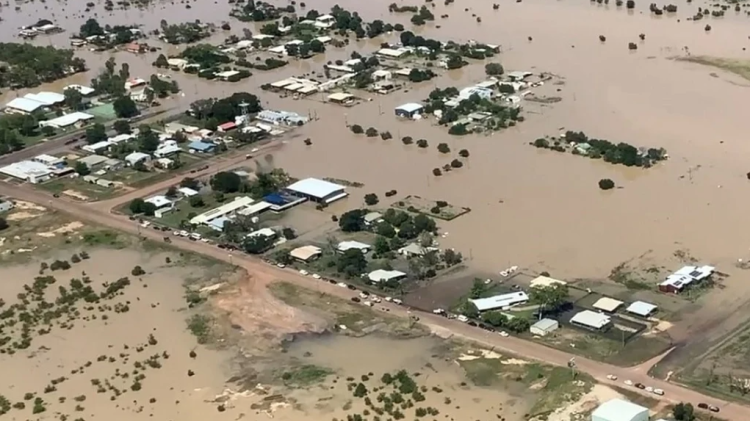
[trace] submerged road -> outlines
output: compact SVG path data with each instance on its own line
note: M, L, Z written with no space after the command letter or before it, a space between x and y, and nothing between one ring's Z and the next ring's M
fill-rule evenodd
M377 306L389 309L390 313L401 316L418 315L421 323L442 336L452 335L469 340L505 353L558 366L565 366L574 357L577 370L591 375L600 383L627 387L621 382L628 380L664 390L665 396L650 394L631 387L635 391L655 399L673 403L689 402L696 406L700 401L721 407L721 412L716 415L724 419L738 421L750 421L750 407L736 403L731 403L713 398L673 383L649 377L648 370L659 358L635 367L622 368L577 356L533 342L513 337L506 337L426 312L412 312L408 309L391 303L384 303ZM140 228L138 224L121 215L117 215L111 212L112 207L125 203L130 199L128 195L109 201L89 204L53 198L50 194L26 187L0 183L0 195L9 196L19 200L31 202L72 215L76 218L156 241L163 241L164 232ZM205 255L238 266L257 278L256 288L265 288L267 283L277 280L283 280L307 288L311 288L346 299L356 296L356 292L304 276L291 269L281 269L263 262L258 258L241 253L229 254L224 250L212 245L171 236L172 245L177 248ZM238 164L233 160L217 164L212 170ZM158 190L153 185L136 193L144 196L144 190L153 191ZM619 380L614 382L606 378L610 374L618 376ZM169 186L166 181L158 184L161 190Z

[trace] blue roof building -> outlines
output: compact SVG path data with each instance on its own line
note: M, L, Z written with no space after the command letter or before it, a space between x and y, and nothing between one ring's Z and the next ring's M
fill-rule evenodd
M189 150L197 152L208 153L215 151L216 145L214 144L201 141L195 141L188 145Z

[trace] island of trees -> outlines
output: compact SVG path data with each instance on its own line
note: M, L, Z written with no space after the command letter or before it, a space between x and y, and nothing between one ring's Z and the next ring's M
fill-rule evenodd
M560 152L569 152L575 155L586 156L592 159L602 159L608 163L647 168L652 166L656 163L668 159L668 154L664 148L638 148L625 142L615 143L605 139L590 138L583 132L568 131L558 138L540 138L531 143L534 147L554 150Z
M86 71L86 62L82 59L74 56L73 50L57 49L51 46L35 46L30 44L8 43L0 43L0 59L2 71L0 71L0 87L9 87L13 89L35 87L43 83L51 82L65 77L75 73Z

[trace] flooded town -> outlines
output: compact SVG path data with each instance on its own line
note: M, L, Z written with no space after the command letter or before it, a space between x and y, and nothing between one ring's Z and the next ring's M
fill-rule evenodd
M750 8L741 0L642 3L632 0L534 2L529 0L368 3L230 0L82 2L48 0L0 2L0 367L8 380L0 386L0 420L252 419L367 421L418 419L529 421L701 421L750 419L750 287L750 236L740 230L750 175L743 136L750 130L743 108L750 85Z

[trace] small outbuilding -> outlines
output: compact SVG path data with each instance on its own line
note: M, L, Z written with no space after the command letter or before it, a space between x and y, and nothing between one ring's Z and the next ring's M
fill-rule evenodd
M129 164L127 165L133 166L150 161L151 156L145 153L139 152L133 152L125 157L124 160Z
M348 104L354 101L354 95L346 93L335 93L333 94L332 94L327 97L328 101L333 103L340 104Z
M615 312L618 308L624 304L622 301L617 300L607 297L602 297L593 304L592 307L606 312L611 313Z
M602 404L591 414L591 421L649 421L649 413L648 409L634 403L621 399L612 399Z
M214 151L217 145L210 143L200 141L196 141L189 144L188 146L190 153L210 153Z
M534 335L541 336L545 336L559 328L559 323L557 320L546 318L540 320L533 324L530 328L530 333Z
M320 257L322 253L322 249L316 246L310 245L299 247L290 251L290 256L295 259L302 262L308 262L316 259Z
M657 306L643 301L635 301L631 305L627 307L626 312L637 315L643 317L648 317L654 313L657 309Z
M375 283L384 282L396 281L404 279L406 277L406 273L400 271L394 270L387 270L379 269L369 273L367 276L370 281Z
M409 103L401 105L395 108L395 115L399 117L412 119L421 114L424 110L424 106L420 104L416 103Z
M607 315L589 310L585 310L578 313L569 320L573 324L587 329L600 331L603 330L609 326L611 322L611 318Z
M148 198L144 200L144 202L153 204L157 209L164 208L162 207L172 206L172 202L169 199L162 195L157 195Z

